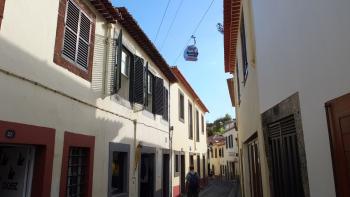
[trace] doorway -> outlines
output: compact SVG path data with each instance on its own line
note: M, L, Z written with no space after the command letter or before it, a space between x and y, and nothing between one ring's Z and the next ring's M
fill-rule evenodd
M0 196L13 197L31 197L31 191L33 175L34 159L35 150L34 146L24 145L0 145L0 185L1 183L0 192Z
M182 172L180 172L181 182L180 180L181 184L181 193L186 193L185 182L185 155L181 155L181 167L180 171Z
M263 195L262 188L262 184L260 166L260 162L258 144L258 140L257 135L255 135L252 140L247 143L248 153L248 162L249 172L250 184L250 188L251 196L254 197L262 197Z
M332 155L334 176L336 185L336 192L338 197L346 197L350 196L350 159L349 161L350 155L350 98L350 94L346 95L333 100L326 103L326 108L328 123L330 140L331 144L331 151Z
M197 155L197 172L199 177L201 177L200 163L200 157L201 156Z
M154 196L154 192L155 174L155 155L152 153L142 153L141 156L141 164L140 169L141 167L140 180L140 196L145 197L152 197Z
M163 161L162 184L162 196L164 197L168 197L169 195L169 178L169 169L170 163L169 158L170 160L169 154L163 154Z

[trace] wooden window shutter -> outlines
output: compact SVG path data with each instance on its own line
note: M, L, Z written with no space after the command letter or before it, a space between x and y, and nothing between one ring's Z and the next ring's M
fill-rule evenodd
M119 33L116 46L117 48L116 50L117 54L116 63L114 69L114 89L114 93L118 92L118 91L121 87L121 70L122 52L123 47L122 42L122 28Z
M134 58L133 72L132 87L132 101L139 104L144 104L144 60L140 57L135 55Z
M163 79L156 77L154 79L153 97L153 112L154 114L163 115L164 111L164 83Z
M64 40L63 50L62 52L64 56L74 62L75 62L76 58L77 44L78 31L79 21L80 10L70 1L68 1L66 17Z
M62 53L65 57L74 62L78 65L86 69L88 69L89 48L90 44L91 22L89 18L82 12L80 10L72 1L68 1L67 5L67 9L65 25L64 41Z
M163 86L164 90L164 113L163 118L166 120L168 120L168 106L169 108L168 104L169 106L168 99L168 90L164 87Z
M149 73L148 68L148 63L147 61L146 66L144 72L144 106L148 106L148 74L149 76L148 71Z
M79 41L78 45L77 62L79 65L87 69L88 67L89 50L90 34L90 29L91 23L89 19L82 13L81 12L80 22L80 26Z

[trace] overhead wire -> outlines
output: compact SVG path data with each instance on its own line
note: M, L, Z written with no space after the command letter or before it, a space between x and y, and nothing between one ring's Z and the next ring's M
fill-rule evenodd
M200 20L196 26L193 32L192 33L193 36L197 31L205 17L209 11L213 4L215 0L212 0L209 6L206 10L202 16ZM177 62L182 53L182 52L181 50L179 54L176 58L173 65L176 65ZM191 36L186 43L185 45L186 47L192 38Z
M158 36L162 25L166 14L171 0L168 0L168 2L165 10L162 17L161 22L159 26L155 37L154 42L156 42Z
M160 46L161 46L160 49L161 51L162 49L163 48L165 43L166 43L167 39L172 28L176 19L180 9L182 6L184 0L181 0L181 1L176 10L176 12L167 31L166 35L163 41Z

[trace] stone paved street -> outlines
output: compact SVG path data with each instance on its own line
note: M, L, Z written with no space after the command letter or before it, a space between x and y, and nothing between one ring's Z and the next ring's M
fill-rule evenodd
M237 184L232 182L226 181L217 181L215 180L210 182L208 187L201 192L199 196L202 197L239 197L237 194Z

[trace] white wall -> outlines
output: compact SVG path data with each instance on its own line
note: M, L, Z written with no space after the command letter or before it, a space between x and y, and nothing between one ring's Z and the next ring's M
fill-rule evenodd
M333 1L321 0L297 1L286 0L278 1L267 0L263 1L253 0L258 77L260 105L260 113L265 111L294 93L299 91L302 122L306 152L311 196L329 197L335 195L331 157L325 110L324 106L325 102L350 92L350 80L349 76L350 70L349 62L350 46L350 11L350 1L338 0Z
M131 144L130 165L133 166L134 152L134 129L133 122L115 115L118 114L138 121L136 133L136 142L142 141L145 146L157 147L156 178L156 190L161 189L161 149L169 149L168 133L169 123L163 120L158 116L143 112L134 113L132 109L120 105L113 96L101 94L102 82L96 91L93 87L95 79L90 83L65 69L53 63L53 58L56 33L57 17L59 1L38 0L34 2L29 0L20 1L6 1L4 17L0 31L0 69L28 79L65 94L87 103L88 105L81 103L47 89L10 75L0 72L0 120L15 122L54 128L56 132L55 151L51 191L51 196L58 196L60 181L64 131L86 134L96 136L95 151L93 189L93 196L106 196L108 183L108 142L114 142ZM137 196L137 177L130 166L129 179L129 188L130 196ZM124 31L125 37L133 48L135 53L143 57L153 65L155 65L129 35ZM97 14L96 25L96 34L105 35L104 20ZM93 66L93 76L98 76L98 72L104 69L102 64ZM169 83L157 67L151 67L155 73L165 79L165 86ZM112 28L120 29L117 24ZM97 108L109 111L102 111Z

